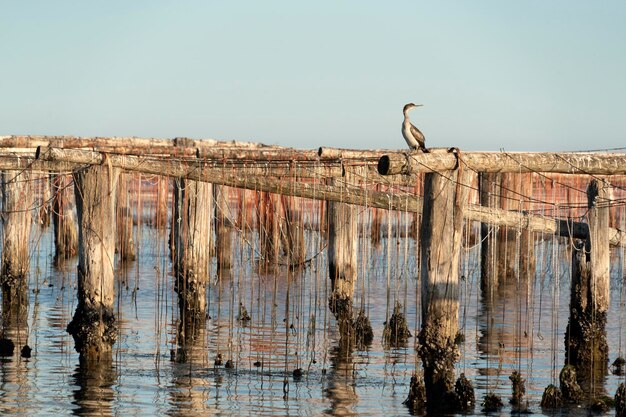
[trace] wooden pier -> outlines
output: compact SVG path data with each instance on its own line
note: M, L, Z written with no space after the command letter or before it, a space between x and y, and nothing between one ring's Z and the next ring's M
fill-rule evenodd
M421 322L416 347L423 366L415 374L423 377L427 407L435 409L445 404L451 411L465 409L467 389L459 391L459 381L471 390L471 382L455 373L459 340L460 253L465 234L476 224L481 251L481 297L488 304L504 280L513 276L529 281L535 274L534 242L539 234L558 236L575 243L569 325L565 339L567 365L573 365L581 381L601 381L609 366L606 334L611 246L626 247L623 210L626 199L626 153L547 153L465 152L456 148L434 149L427 153L390 150L296 149L252 143L179 138L167 139L4 136L0 138L0 167L2 171L3 249L0 281L3 298L3 328L24 309L29 266L28 243L33 213L50 206L55 233L55 261L78 256L78 303L68 330L83 363L110 362L116 338L114 259L133 260L137 255L133 235L133 213L128 202L130 173L155 177L154 198L157 209L152 224L169 229L171 257L179 309L181 352L175 359L183 361L191 359L194 339L206 320L206 286L210 279L208 267L215 255L220 273L231 268L231 231L241 220L229 210L229 189L253 190L259 234L259 251L265 270L307 268L304 211L305 204L320 212L317 232L327 243L329 292L328 309L334 316L346 350L353 350L365 321L361 320L364 312L355 307L354 292L359 283L358 237L364 210L373 210L372 235L380 236L380 223L374 231L377 210L411 213L420 224L413 234L420 246ZM27 345L25 337L2 330L2 337L20 347ZM417 408L417 397L411 396L408 407ZM585 184L586 194L573 184Z

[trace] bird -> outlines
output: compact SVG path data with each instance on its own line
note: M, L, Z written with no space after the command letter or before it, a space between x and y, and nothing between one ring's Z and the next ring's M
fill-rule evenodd
M415 105L417 104L409 103L403 107L404 120L402 126L402 134L410 148L414 150L420 149L425 152L428 152L425 146L425 137L419 129L410 123L410 121L408 113L412 108L422 106L421 104Z

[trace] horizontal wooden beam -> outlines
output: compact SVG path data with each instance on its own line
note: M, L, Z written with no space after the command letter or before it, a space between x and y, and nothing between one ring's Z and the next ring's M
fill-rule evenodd
M440 172L453 169L461 165L477 172L530 172L580 174L605 175L621 175L626 174L626 154L622 153L540 153L486 152L462 152L456 149L452 149L448 152L433 152L429 153L415 152L391 153L381 156L378 163L378 172L382 175L411 175L424 172Z
M207 158L164 158L159 155L147 155L143 156L112 154L79 149L39 148L39 152L44 155L48 152L52 152L57 160L78 165L91 164L99 164L104 154L109 160L124 161L119 163L140 166L158 164L170 166L177 164L190 168L194 167L203 170L207 176L218 175L230 171L237 171L247 176L282 177L319 179L324 178L334 178L344 176L346 169L357 170L361 182L378 184L390 186L402 186L411 187L416 184L412 179L403 176L385 177L378 174L375 162L366 163L360 162L354 164L343 161L310 161L293 159L281 160L267 160L259 159L250 161L240 160L222 160ZM8 155L3 156L0 148L0 159L5 158L5 169L11 169ZM257 150L244 151L246 154ZM33 169L37 169L37 165L33 165ZM286 150L286 155L291 154ZM238 150L232 152L243 152Z
M9 170L23 170L33 172L71 172L76 168L77 164L63 161L49 161L35 158L35 157L29 154L30 155L12 156L8 157L4 155L0 155L0 171Z
M394 153L398 153L401 151L387 150L362 150L346 149L326 147L320 147L317 152L317 154L321 160L334 159L362 159L360 160L370 159L378 161L381 155Z
M9 135L5 136L0 136L0 148L32 148L43 147L76 148L94 149L103 148L116 148L120 147L129 148L165 148L178 146L204 149L211 148L224 148L257 149L261 148L268 149L280 149L284 147L253 142L233 141L223 141L212 139L200 139L178 138L169 139L126 137L92 137L58 136L18 135Z
M289 177L282 179L270 178L266 176L253 175L237 170L230 172L226 170L216 170L200 162L192 163L185 161L162 161L130 156L108 155L95 152L51 148L40 151L39 158L47 161L86 164L107 164L127 170L159 175L183 178L240 188L327 201L335 201L364 206L393 210L422 213L422 200L419 196L407 193L374 191L346 184L335 186L297 181L289 181ZM527 228L534 232L541 232L584 239L588 236L588 229L585 224L523 213L468 204L465 210L465 215L468 220L516 228ZM610 236L612 245L626 245L626 235L617 229L611 229Z

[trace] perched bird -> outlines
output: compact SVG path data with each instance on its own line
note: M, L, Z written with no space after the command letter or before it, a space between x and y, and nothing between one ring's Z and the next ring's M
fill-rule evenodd
M421 104L418 105L411 103L404 105L403 113L404 115L404 120L402 126L402 134L410 148L415 150L420 149L425 152L428 152L425 147L425 138L420 130L410 123L410 121L408 113L412 108L422 106Z

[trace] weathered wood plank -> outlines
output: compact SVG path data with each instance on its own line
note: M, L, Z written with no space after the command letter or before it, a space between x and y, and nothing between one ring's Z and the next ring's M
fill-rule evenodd
M463 164L466 168L479 172L544 172L578 174L611 175L626 174L626 154L610 153L528 153L506 152L464 152L456 151L443 153L437 152L425 153L417 152L391 153L381 156L378 163L378 172L382 175L395 175L399 174L410 175L422 172L439 172L455 168L459 164Z
M49 161L60 161L84 164L101 164L105 160L113 166L128 170L160 175L184 178L247 189L328 201L335 201L386 209L420 213L422 209L422 197L400 192L395 193L379 192L348 185L337 187L315 183L295 182L258 176L252 176L244 172L230 173L206 168L201 162L192 164L180 161L160 161L131 156L106 155L99 153L51 148L42 152L40 158ZM477 205L468 205L464 211L466 218L473 221L527 229L534 232L542 232L584 239L588 236L588 226L583 223L485 207ZM626 233L611 227L610 232L610 244L626 246Z
M25 148L50 147L77 148L91 148L127 146L149 148L160 147L162 148L176 146L178 142L187 142L192 141L194 148L209 148L218 147L245 148L249 149L256 148L272 148L277 149L282 147L274 145L267 145L255 142L233 141L223 141L209 138L201 139L177 138L170 139L160 138L116 137L91 137L24 135L7 135L5 136L0 136L0 148Z

